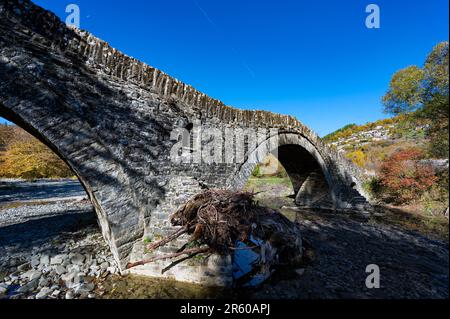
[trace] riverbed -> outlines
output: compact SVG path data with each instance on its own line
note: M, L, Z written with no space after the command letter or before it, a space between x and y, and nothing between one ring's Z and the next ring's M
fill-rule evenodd
M262 285L256 288L238 289L215 288L158 279L119 275L98 227L95 214L81 186L74 180L58 181L39 181L35 184L18 181L0 183L0 294L4 298L70 298L243 298L327 299L343 298L448 298L448 241L380 221L387 212L379 212L375 218L367 214L353 213L338 213L322 210L299 210L293 207L293 199L285 180L280 183L256 181L261 192L256 196L260 204L279 209L289 218L299 223L306 249L304 263L294 269L281 269ZM60 279L69 273L57 274L55 268L63 265L67 271L75 270L83 281L83 290L74 283L74 288L67 288ZM376 264L380 267L381 285L380 289L368 289L365 283L367 277L366 266ZM20 287L28 282L25 275L33 266L37 272L42 271L36 288L24 293L17 292ZM62 260L60 265L51 265L51 257L67 256L68 261ZM45 264L45 256L49 256L49 265ZM71 267L74 261L79 262L78 267Z

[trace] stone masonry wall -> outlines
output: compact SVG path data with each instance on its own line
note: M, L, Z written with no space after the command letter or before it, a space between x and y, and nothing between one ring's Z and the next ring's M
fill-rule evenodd
M300 136L324 163L331 176L329 182L342 203L348 203L349 185L356 181L357 188L361 185L359 171L348 161L322 143L319 137L294 117L262 111L247 111L229 107L160 71L122 53L85 31L68 28L53 14L26 0L0 0L0 114L26 129L54 150L74 171L80 179L94 205L103 234L119 266L123 271L127 261L144 256L143 241L148 237L163 236L174 230L168 223L168 216L190 196L205 187L231 187L233 179L238 172L243 180L252 172L241 164L178 164L171 161L170 150L177 141L170 138L172 130L200 120L201 125L223 129L227 127L252 128L276 128L283 132ZM161 274L164 264L157 264L135 270L140 273L169 276L178 279L213 284L229 283L230 267L229 260L211 257L194 265L180 264Z

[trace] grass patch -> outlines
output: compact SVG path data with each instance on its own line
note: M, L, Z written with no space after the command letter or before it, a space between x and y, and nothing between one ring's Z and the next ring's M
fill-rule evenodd
M275 177L250 177L247 182L244 188L247 189L258 186L265 185L281 185L289 187L292 187L292 184L289 178L289 177L282 178L274 176Z

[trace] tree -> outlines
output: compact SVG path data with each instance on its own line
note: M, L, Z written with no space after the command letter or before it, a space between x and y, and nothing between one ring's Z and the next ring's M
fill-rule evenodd
M7 150L0 155L0 175L7 177L32 179L39 178L72 177L74 174L65 163L49 149L43 144L36 140L32 141L26 142L15 142L9 146Z
M449 146L448 136L449 106L449 42L442 42L435 46L428 56L423 67L414 66L410 66L397 72L392 78L387 92L382 99L386 112L396 115L403 114L408 114L421 119L427 120L430 126L428 132L428 136L430 140L430 156L448 158Z
M25 131L18 127L14 126L0 127L0 177L21 178L31 179L36 178L41 178L72 177L74 174L66 164L54 153L46 146Z
M424 80L425 76L424 70L416 66L410 66L395 73L391 80L389 90L383 98L383 102L385 106L385 111L396 115L414 111L421 107L423 102L422 98L423 90L422 84Z
M432 167L419 161L425 156L422 151L418 149L408 149L404 150L400 150L391 155L388 159L384 161L380 169L379 176L379 180L382 186L386 187L386 192L396 203L406 203L418 198L438 180Z

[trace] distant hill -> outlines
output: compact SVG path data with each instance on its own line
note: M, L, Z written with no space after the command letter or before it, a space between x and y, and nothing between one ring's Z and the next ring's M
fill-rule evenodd
M26 179L45 178L49 178L72 177L74 174L70 169L52 150L22 129L14 125L6 125L0 124L0 178L22 178Z
M327 143L331 145L350 159L359 166L365 168L370 171L376 169L377 165L394 152L400 149L411 148L411 147L425 149L427 142L426 137L427 124L418 120L413 117L404 115L376 121L362 125L350 124L327 135L322 139Z

